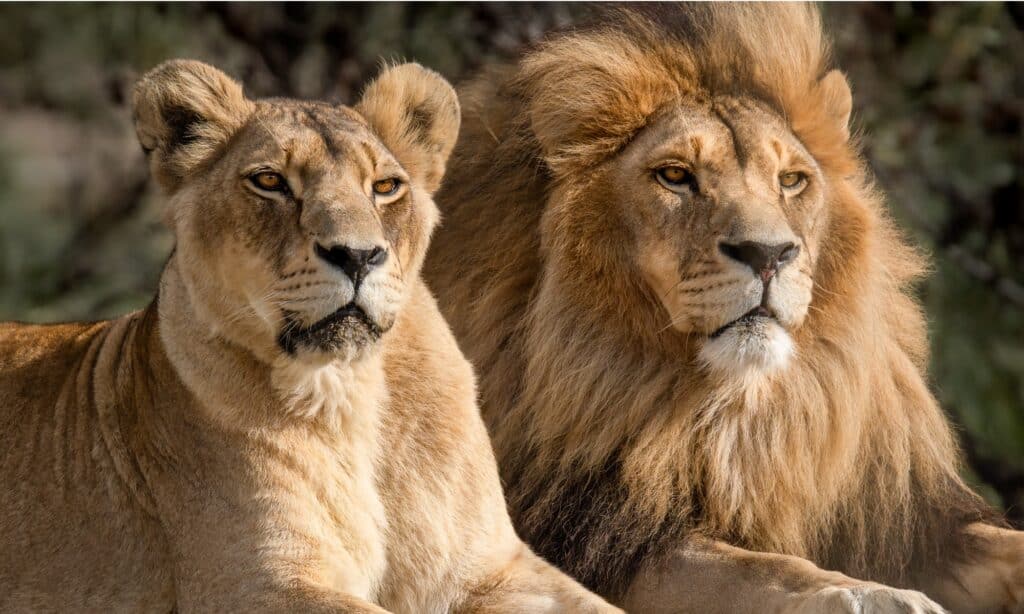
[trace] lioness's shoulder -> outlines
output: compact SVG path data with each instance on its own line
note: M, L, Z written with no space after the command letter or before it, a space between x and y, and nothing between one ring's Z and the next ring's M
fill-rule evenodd
M0 419L22 420L27 418L24 413L28 407L38 409L51 402L56 402L69 377L83 361L93 340L109 326L109 322L71 323L44 325L13 323L0 323L0 397L6 401Z
M108 321L80 322L41 325L15 322L0 322L0 378L12 369L27 368L43 371L58 370L81 354L95 335L110 326Z

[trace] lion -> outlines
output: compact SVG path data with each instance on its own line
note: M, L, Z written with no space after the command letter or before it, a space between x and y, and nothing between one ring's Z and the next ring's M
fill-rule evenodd
M161 275L157 297L143 310L110 321L51 325L0 325L0 423L7 447L0 468L4 493L0 513L0 610L6 611L591 612L618 611L533 553L515 533L506 508L489 439L477 408L474 376L419 274L438 210L432 199L460 126L456 93L441 76L414 63L387 68L354 108L318 102L246 98L239 84L207 64L176 59L145 74L134 90L134 122L152 172L167 195L166 218L176 245Z
M478 370L484 416L491 433L516 528L537 552L627 611L653 612L999 612L1024 608L1024 534L1010 530L959 477L960 454L949 425L926 384L927 326L911 290L927 263L895 228L850 131L851 92L844 74L833 67L817 8L799 4L712 4L620 8L591 25L552 35L514 61L494 66L462 88L463 128L437 199L444 218L424 272L466 355Z

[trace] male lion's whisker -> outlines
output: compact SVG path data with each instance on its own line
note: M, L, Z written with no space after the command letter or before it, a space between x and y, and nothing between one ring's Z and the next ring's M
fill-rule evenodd
M684 282L684 279L681 278L672 286L659 297L659 301L663 301L667 296Z

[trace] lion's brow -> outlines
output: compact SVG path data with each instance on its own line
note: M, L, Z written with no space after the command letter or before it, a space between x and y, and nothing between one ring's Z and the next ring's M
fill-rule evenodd
M285 152L287 158L290 158L291 152L289 148L281 141L279 137L265 121L263 117L257 115L256 118L263 129L267 132L282 151Z
M323 142L330 156L336 159L341 155L343 147L335 136L339 129L332 128L326 119L321 116L318 109L314 107L309 107L304 109L304 114L311 127L316 131Z
M745 168L747 164L747 152L741 146L740 140L737 135L735 127L724 112L715 105L712 105L712 111L718 119L719 119L729 132L735 154L740 167Z

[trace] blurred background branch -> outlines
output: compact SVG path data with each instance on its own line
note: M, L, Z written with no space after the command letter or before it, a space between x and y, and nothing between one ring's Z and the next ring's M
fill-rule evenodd
M550 29L568 27L586 18L587 5L553 3L417 4L52 4L0 5L0 185L0 318L38 321L108 317L140 306L150 299L171 243L129 120L130 87L138 75L165 58L192 57L211 62L242 80L251 96L287 95L351 102L384 60L415 59L457 81L493 59L509 57ZM823 9L836 41L836 57L854 85L855 115L868 160L899 221L916 242L932 253L935 271L919 288L932 327L932 386L961 433L968 464L965 475L1018 523L1024 520L1024 40L1022 4L863 4L826 4Z

